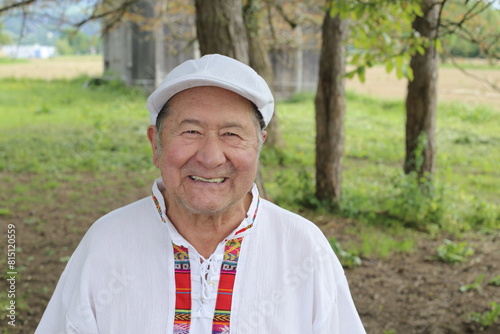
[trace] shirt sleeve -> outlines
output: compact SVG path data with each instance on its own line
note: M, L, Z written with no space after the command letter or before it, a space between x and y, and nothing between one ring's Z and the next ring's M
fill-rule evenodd
M97 324L95 320L95 316L89 298L88 288L86 282L88 277L86 261L86 243L84 238L77 248L68 263L60 279L38 326L34 334L98 334Z
M314 293L314 307L313 334L366 334L360 318L351 295L346 277L343 269L337 257L325 238L315 262Z

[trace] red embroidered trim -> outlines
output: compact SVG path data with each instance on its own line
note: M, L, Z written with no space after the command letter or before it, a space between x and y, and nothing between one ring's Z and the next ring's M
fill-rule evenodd
M175 309L174 326L174 334L188 334L191 320L191 279L189 258L188 249L184 247L173 244L174 256L174 269L175 275L176 297Z

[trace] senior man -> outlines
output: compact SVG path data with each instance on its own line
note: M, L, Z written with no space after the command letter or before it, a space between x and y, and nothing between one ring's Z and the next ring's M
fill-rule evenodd
M325 237L314 224L261 198L254 182L261 147L266 138L265 128L273 115L274 101L266 82L249 67L233 59L219 55L208 55L199 59L186 61L169 73L147 102L151 120L147 133L153 152L153 161L162 176L153 183L151 196L114 211L101 218L91 227L70 259L36 332L40 334L74 333L87 334L165 333L188 334L230 333L235 334L274 333L291 334L295 333L350 334L365 333L351 297L343 270Z

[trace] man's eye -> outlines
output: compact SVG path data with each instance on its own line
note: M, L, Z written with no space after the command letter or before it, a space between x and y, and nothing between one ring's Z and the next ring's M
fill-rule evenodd
M237 136L237 134L231 132L227 132L223 135L228 136Z
M199 134L199 132L195 130L188 130L186 131L185 132L185 133L192 134Z

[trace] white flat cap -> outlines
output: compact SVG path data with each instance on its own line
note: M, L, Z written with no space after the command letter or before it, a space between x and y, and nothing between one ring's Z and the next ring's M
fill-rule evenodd
M147 107L150 113L150 118L151 124L155 125L157 116L167 101L176 94L186 89L203 86L213 86L223 88L234 92L244 97L254 103L262 115L266 126L269 124L274 112L274 100L270 88L262 77L250 67L234 59L224 56L216 54L204 56L198 59L186 61L175 68L168 74L154 92L149 97L147 101Z

